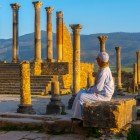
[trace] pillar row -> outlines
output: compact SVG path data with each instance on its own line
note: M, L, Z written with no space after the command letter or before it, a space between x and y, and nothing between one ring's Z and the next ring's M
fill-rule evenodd
M18 34L19 34L18 31L18 13L20 6L18 3L13 3L15 4L11 4L11 7L13 11L13 42L12 53L13 51L12 56L13 54L12 58L12 62L17 63L19 60L19 49Z

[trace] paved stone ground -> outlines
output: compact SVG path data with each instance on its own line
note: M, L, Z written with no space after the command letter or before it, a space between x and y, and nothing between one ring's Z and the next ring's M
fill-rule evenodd
M16 113L16 111L18 107L18 106L20 103L20 96L18 95L0 95L0 113ZM34 96L36 95L32 96L32 103L33 107L38 115L44 115L46 112L46 106L50 101L50 96ZM66 111L68 114L72 114L70 110L67 110L68 100L70 99L71 95L63 95L62 97L62 101L65 105L66 107Z
M105 140L104 138L99 139L93 138L85 138L84 136L72 134L56 135L50 135L43 133L39 133L36 131L0 131L0 140L64 140L62 139L71 140ZM18 95L0 95L0 113L16 113L16 111L20 102L20 96ZM33 107L38 115L45 115L46 110L46 106L50 101L50 96L32 96L32 101ZM66 96L62 96L62 101L65 105L67 107L67 105L68 101L71 96L72 95L64 95ZM107 138L106 140L126 140L126 138ZM65 116L71 117L72 115L72 114L71 110L67 110L67 108L66 109L67 115Z
M7 132L5 131L1 131L0 134L0 140L127 140L124 136L124 138L111 137L107 138L102 137L100 138L92 138L94 137L87 138L83 136L74 134L70 134L54 135L49 135L44 133L40 133L35 131L29 132L31 131L11 131Z

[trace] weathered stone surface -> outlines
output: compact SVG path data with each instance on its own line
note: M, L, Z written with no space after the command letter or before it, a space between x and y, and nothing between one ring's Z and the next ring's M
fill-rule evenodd
M121 80L122 82L121 78L122 80L121 72L121 47L115 47L116 53L116 64L117 78L117 88L118 92L122 90L122 83Z
M115 128L120 129L133 120L135 116L134 115L134 109L136 105L136 103L135 99L128 99L116 100L118 99L107 102L98 102L89 104L85 104L84 107L84 126L96 127L103 128L110 128L108 129Z
M25 61L21 63L20 68L20 78L21 76L20 80L21 78L20 83L20 104L18 109L17 110L18 113L24 113L35 114L35 112L32 107L31 97L31 93L30 80L30 63L27 61Z
M51 95L52 95L50 103L47 105L46 113L49 114L61 114L65 112L65 107L63 103L61 101L60 95L59 82L58 81L55 81L51 82Z
M81 81L80 82L80 87L83 88L87 87L88 83L87 84L87 79L90 78L90 83L91 81L90 85L92 82L92 87L94 83L95 78L94 80L94 76L93 78L92 74L94 71L94 64L88 63L81 63L80 66L81 71L80 74Z
M63 62L68 62L69 64L69 73L65 75L62 76L63 84L63 88L67 89L67 88L71 89L70 88L72 84L72 79L73 75L72 77L73 69L73 49L72 44L71 35L68 29L64 23L63 24L63 57L64 55L63 60Z
M35 61L37 62L41 62L42 61L41 54L41 22L40 24L41 16L40 18L41 14L40 15L41 11L41 8L43 4L41 1L37 1L33 2L33 3L35 10L35 35L34 39L35 43Z
M47 63L42 63L42 74L51 75L63 75L68 74L69 71L68 66L68 62L62 62L56 63L58 62L51 62L53 63L49 62Z
M33 75L37 76L40 75L41 75L41 62L35 61L35 63L34 61L32 65L33 67Z
M11 6L13 10L13 46L12 50L13 54L12 62L17 63L19 60L19 55L18 57L19 53L19 49L17 48L19 48L18 33L18 13L20 6L18 3L13 3L15 4L11 4Z

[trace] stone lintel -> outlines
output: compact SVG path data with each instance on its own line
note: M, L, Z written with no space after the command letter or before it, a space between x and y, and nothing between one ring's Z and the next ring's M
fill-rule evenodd
M14 10L19 10L20 6L21 8L20 4L16 3L12 3L14 4L10 4L11 8Z
M36 9L40 9L42 7L43 3L40 1L34 1L36 2L32 2L32 3Z
M60 11L56 12L57 19L58 18L63 18L63 12L61 11Z
M52 13L54 9L54 7L45 7L45 8L48 13Z
M51 75L65 75L69 73L69 66L68 62L45 62L47 63L42 63L42 74Z
M98 36L98 38L101 43L105 43L107 41L108 37L109 36L103 35L102 36Z

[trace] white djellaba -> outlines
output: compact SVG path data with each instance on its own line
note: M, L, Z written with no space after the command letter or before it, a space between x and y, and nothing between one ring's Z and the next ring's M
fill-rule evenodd
M73 118L81 119L82 121L83 109L83 104L86 103L94 102L99 101L110 101L114 92L114 82L111 71L109 67L109 55L105 52L100 52L97 57L96 59L98 64L100 68L97 75L96 81L94 86L89 88L90 89L81 90L78 92L73 104L72 108L73 112ZM102 63L108 65L102 66Z

